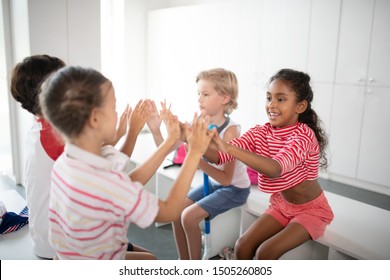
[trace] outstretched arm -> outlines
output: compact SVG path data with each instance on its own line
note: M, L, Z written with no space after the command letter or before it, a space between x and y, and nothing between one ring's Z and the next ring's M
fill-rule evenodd
M164 140L160 129L162 121L160 115L154 102L152 100L151 102L151 107L150 105L151 110L147 121L147 124L152 134L155 143L158 148ZM181 133L180 138L171 149L171 152L175 150L180 147L180 145L184 142L185 138L184 133L184 124L180 122L180 127ZM165 99L164 102L161 102L162 112L170 111L171 106L167 107Z
M186 128L188 147L188 152L179 174L172 187L166 199L167 200L159 200L159 211L155 220L158 222L169 222L178 218L185 205L185 199L190 187L193 178L198 166L201 157L204 153L212 138L216 131L210 131L207 129L209 121L209 118L202 115L198 118L196 113L191 127L191 131L187 125Z
M253 152L245 150L225 142L219 138L214 138L219 149L224 153L230 154L232 156L258 172L267 176L273 178L280 176L282 169L279 163L275 160L271 158L257 154Z
M108 143L104 143L104 145L110 145L115 146L119 141L126 133L128 124L128 119L131 113L131 108L127 105L124 111L121 115L119 121L118 127L117 130L117 136L115 140L113 141Z
M172 115L172 114L169 110L165 110L162 115L168 131L168 137L161 144L150 158L142 164L134 169L130 174L130 178L134 181L137 181L144 185L147 183L159 167L163 162L166 157L171 151L177 140L180 136L180 131L179 122L176 117Z
M205 152L205 153L203 156L208 162L218 164L219 162L219 157L218 153L220 149L217 143L221 143L219 144L222 145L226 142L222 141L223 142L218 141L219 137L219 136L215 127L214 129L216 133L212 141L209 146Z
M217 135L215 135L212 142L206 152L204 156L209 162L215 163L219 163L220 159L219 158L218 151L228 154L260 173L272 178L280 176L282 169L279 163L275 160L271 158L260 155L250 151L245 150L228 143L223 140Z
M159 114L158 110L154 101L151 101L151 109L150 114L146 122L148 127L151 132L156 146L160 146L163 141L164 141L160 128L162 121Z
M226 186L231 185L231 184L233 177L236 161L234 160L224 164L223 169L220 169L216 168L212 165L208 164L205 160L201 160L199 166L205 173L217 181L224 186ZM224 141L229 141L239 136L239 132L236 126L230 126L225 132L223 137Z
M134 109L135 110L130 111L128 118L128 125L129 127L125 142L121 148L120 151L126 154L131 157L133 151L139 134L145 124L149 114L151 105L151 100L141 100L137 104Z

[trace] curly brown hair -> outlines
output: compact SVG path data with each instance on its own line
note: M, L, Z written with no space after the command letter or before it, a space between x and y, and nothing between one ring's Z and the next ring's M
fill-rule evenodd
M328 144L328 138L325 131L322 127L323 124L316 113L311 107L311 103L313 99L313 93L312 89L310 85L310 77L308 74L298 71L290 69L280 69L275 75L271 77L269 83L275 80L281 80L287 83L296 94L297 102L302 102L300 101L306 100L308 105L305 111L299 115L298 120L300 122L307 124L314 132L320 147L320 168L326 169L328 164L326 154L326 148Z
M66 65L61 59L47 55L34 55L25 58L22 62L18 63L13 69L11 73L10 91L14 99L21 104L22 107L34 115L42 115L39 103L38 96L40 92L41 83L52 73Z

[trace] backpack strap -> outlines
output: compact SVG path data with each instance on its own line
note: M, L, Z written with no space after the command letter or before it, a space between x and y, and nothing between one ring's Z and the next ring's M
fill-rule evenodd
M225 122L219 127L217 127L217 130L219 134L223 129L224 129L226 128L230 121L229 115L228 117L227 115Z

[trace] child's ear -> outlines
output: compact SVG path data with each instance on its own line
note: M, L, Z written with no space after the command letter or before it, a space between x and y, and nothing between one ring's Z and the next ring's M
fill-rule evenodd
M89 118L88 121L89 126L93 128L98 128L99 118L100 116L98 108L94 108L91 113Z
M302 101L298 103L297 113L300 114L302 113L307 109L308 105L307 101L305 100Z
M225 105L229 103L231 98L230 97L230 96L225 94L223 100L222 99L222 104Z

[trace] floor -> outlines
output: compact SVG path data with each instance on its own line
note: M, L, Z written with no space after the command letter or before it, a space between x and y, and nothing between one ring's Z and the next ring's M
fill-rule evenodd
M164 260L171 260L178 259L178 257L172 231L172 226L170 224L160 227L151 226L146 229L141 229L135 225L131 225L128 234L129 241L135 244L148 249L159 259ZM388 196L372 192L350 186L327 180L319 179L321 185L325 190L376 206L390 211L390 196ZM15 185L11 179L5 175L0 173L0 190L4 190L15 189L23 197L25 197L25 191L23 186Z

